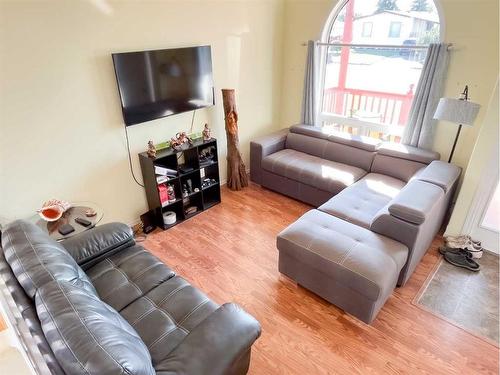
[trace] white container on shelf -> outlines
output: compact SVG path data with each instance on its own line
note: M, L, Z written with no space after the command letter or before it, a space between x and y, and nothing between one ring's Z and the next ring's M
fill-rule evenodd
M176 220L176 213L172 211L167 211L163 213L163 220L165 225L170 225L175 224Z

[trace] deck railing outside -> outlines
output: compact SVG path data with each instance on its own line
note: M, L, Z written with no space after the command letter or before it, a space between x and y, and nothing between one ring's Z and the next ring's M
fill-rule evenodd
M332 87L325 89L324 93L322 113L320 117L324 125L329 126L333 126L339 130L395 141L399 141L408 118L414 94L412 84L406 94L391 93L358 89Z

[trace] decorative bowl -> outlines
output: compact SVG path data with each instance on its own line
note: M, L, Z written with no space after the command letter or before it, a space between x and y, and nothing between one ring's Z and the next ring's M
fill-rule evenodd
M62 216L64 212L64 210L61 206L57 205L53 205L55 206L51 206L43 207L39 212L39 216L44 220L48 222L53 222L59 220Z

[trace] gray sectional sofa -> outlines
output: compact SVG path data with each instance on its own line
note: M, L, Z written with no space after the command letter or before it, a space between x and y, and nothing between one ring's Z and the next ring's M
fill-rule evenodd
M343 133L325 133L319 128L303 125L296 125L251 142L251 179L262 186L316 206L278 235L279 270L293 280L367 323L371 323L396 286L405 285L440 228L462 171L457 166L439 161L439 153L393 143L385 143L375 139Z

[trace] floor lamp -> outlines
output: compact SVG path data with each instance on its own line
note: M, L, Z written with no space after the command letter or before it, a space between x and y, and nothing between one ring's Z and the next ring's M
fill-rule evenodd
M459 125L450 155L448 161L450 163L452 159L459 136L463 125L468 126L473 126L473 123L480 109L480 105L469 101L468 94L468 86L465 86L465 88L459 99L449 98L441 98L434 115L434 119L451 122Z

